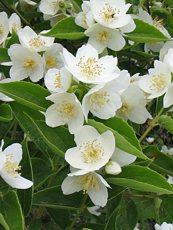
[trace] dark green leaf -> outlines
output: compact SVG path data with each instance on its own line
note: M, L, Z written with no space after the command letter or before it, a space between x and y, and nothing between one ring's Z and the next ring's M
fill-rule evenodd
M4 104L0 105L0 121L7 122L11 121L13 119L12 110L11 112L11 107L7 104Z

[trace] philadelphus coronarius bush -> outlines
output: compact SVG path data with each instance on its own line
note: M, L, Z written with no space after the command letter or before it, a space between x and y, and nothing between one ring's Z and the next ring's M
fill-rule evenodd
M0 0L0 187L0 228L7 230L44 229L70 230L74 229L109 230L169 230L173 229L173 95L173 1L125 0L18 0Z

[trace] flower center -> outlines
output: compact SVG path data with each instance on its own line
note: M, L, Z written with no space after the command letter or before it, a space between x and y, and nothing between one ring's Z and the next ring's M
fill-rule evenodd
M45 43L39 36L37 37L36 37L30 40L29 42L29 46L33 48L39 48L45 45Z
M154 20L154 26L157 28L162 28L164 25L163 19L160 19L156 17Z
M21 169L21 166L18 165L18 163L11 161L11 155L7 160L5 164L4 169L8 174L14 177L18 177L16 176L21 173L19 173Z
M0 24L0 36L3 36L4 32L4 28L2 24Z
M61 78L60 74L56 74L56 76L55 83L54 83L56 88L61 88L62 87Z
M101 17L106 21L108 22L114 20L112 19L117 19L120 13L120 10L116 8L111 7L110 5L106 3L104 7L100 12Z
M99 107L102 107L103 106L107 103L109 102L109 96L107 92L103 91L102 92L98 92L94 93L90 96L90 104L93 108L95 104L96 105Z
M109 37L109 33L107 31L103 31L99 33L98 38L99 41L105 43L108 41Z
M63 103L62 103L58 109L58 111L61 115L61 116L66 118L69 119L75 116L76 111L75 108L74 104L66 102L65 102Z
M104 153L104 149L103 148L97 140L93 140L95 141L90 141L84 144L79 148L83 155L84 162L90 164L97 163L102 157Z
M152 84L151 89L154 89L158 91L163 90L166 86L166 81L164 77L166 76L162 74L159 75L154 75L151 80L151 81Z
M20 29L20 27L17 23L13 23L12 25L12 29L16 32Z
M123 103L122 107L120 108L119 112L124 115L127 115L131 109L130 110L130 106L126 103Z
M91 57L86 60L85 59L84 57L81 57L80 60L77 65L80 69L82 74L84 74L88 79L92 79L99 75L100 75L103 70L102 65L100 65L96 59L92 57Z
M34 60L30 58L28 58L28 59L24 61L24 65L23 65L25 69L29 70L33 70L36 66L37 65L35 61L36 60Z
M97 178L92 174L88 173L90 174L83 175L85 176L80 177L80 181L79 182L81 186L82 184L83 192L86 193L91 189L94 189L99 190L99 186Z
M55 68L57 65L57 59L54 57L53 57L50 56L46 58L46 64L47 68L52 69L50 68Z

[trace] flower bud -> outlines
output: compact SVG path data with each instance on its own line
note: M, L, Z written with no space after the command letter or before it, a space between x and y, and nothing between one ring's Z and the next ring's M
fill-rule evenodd
M108 174L116 175L120 173L122 172L120 171L122 171L120 166L117 162L113 161L109 161L105 167L105 172Z

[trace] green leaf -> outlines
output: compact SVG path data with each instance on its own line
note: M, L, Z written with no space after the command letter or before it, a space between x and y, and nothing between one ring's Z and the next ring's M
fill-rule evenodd
M33 178L33 174L32 165L28 148L27 140L25 139L22 145L23 147L23 157L20 165L22 166L22 176L34 182ZM34 186L32 186L32 187L26 190L19 190L18 193L19 198L23 211L23 212L26 217L29 213L31 209L32 205L33 194L34 190Z
M173 119L170 117L166 115L163 115L159 117L158 122L161 126L163 126L166 130L172 134L173 134Z
M137 190L141 191L158 193L163 194L173 194L173 189L171 185L167 182L165 178L156 172L148 168L140 166L130 165L131 166L124 167L122 173L120 174L116 177L109 178L107 181L110 183L125 187L128 187Z
M10 58L8 54L8 49L6 48L0 48L0 63L5 62L9 62L10 60Z
M10 230L24 230L24 220L21 207L16 193L15 191L9 191L2 199L1 197L0 204L0 212L4 217L5 220L8 225Z
M167 196L165 195L161 197L162 201L160 209L160 221L170 223L172 223L173 217L173 213L172 209L173 205L173 196Z
M0 223L4 228L6 230L10 230L10 229L4 218L2 214L0 212Z
M16 101L21 104L29 107L36 110L45 111L46 109L51 103L45 99L49 94L49 92L47 90L40 86L39 85L27 82L23 82L22 81L18 82L13 82L0 84L0 92L3 93Z
M67 195L63 195L62 191L61 186L57 186L55 187L47 188L40 191L34 194L34 196L33 205L38 206L42 206L47 208L69 210L77 210L80 206L82 199L82 193L75 193L71 195L65 196Z
M16 103L12 103L11 106L15 116L19 123L19 124L23 130L28 136L37 146L42 152L49 155L51 153L55 153L64 158L64 152L68 149L71 144L73 145L74 141L73 140L73 136L69 133L67 129L63 127L54 128L54 129L47 126L44 120L45 119L43 115L41 113L20 105ZM67 142L63 140L68 140Z
M34 157L34 158L31 159L32 163L33 171L34 181L33 179L34 183L34 187L36 188L40 186L50 177L52 172L51 173L51 168L49 164L48 163L50 162L47 162L44 160L43 159Z
M138 219L137 218L137 209L135 203L130 199L126 200L122 198L122 199L119 205L114 211L110 217L106 225L104 230L124 230L124 229L129 230L133 230L135 227Z
M131 40L136 41L134 42L145 43L154 43L163 41L167 41L169 39L155 27L154 26L142 21L143 20L135 19L136 29L132 32L127 35L127 37Z
M0 105L0 121L7 122L11 121L13 118L11 107L7 104L4 104Z
M84 31L82 27L77 26L73 17L70 17L63 19L56 24L48 33L47 33L43 35L50 36L60 39L71 39L69 40L81 39L85 37Z
M153 160L151 164L150 163L150 167L157 171L161 173L164 173L173 176L173 157L170 156L164 153L160 152L156 146L148 146L143 150L146 155L151 159Z
M126 139L127 137L122 136L120 133L113 129L99 122L94 121L96 120L91 120L91 118L88 122L91 126L95 127L100 133L102 133L108 130L112 131L115 137L116 145L117 147L126 152L136 156L142 159L148 159L142 152L129 142L129 136L128 139ZM123 129L122 131L121 129L121 133L124 133ZM120 128L119 129L120 131Z
M114 130L115 130L121 135L129 142L134 146L141 151L142 150L138 139L137 138L135 133L132 127L124 120L120 118L116 117L109 119L105 121L104 120L104 124Z

